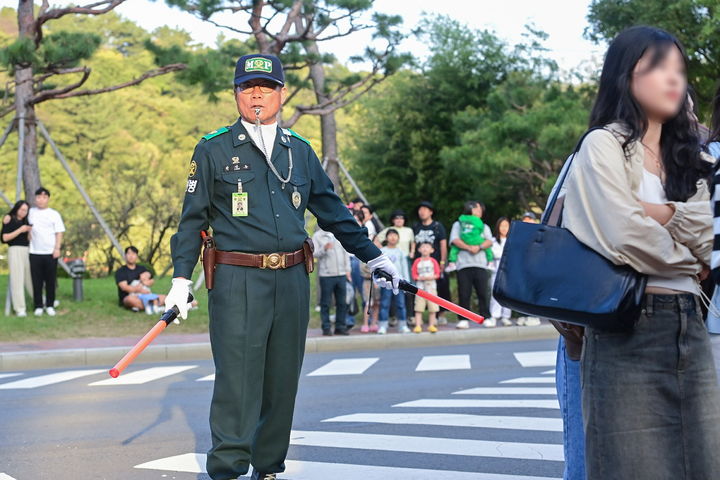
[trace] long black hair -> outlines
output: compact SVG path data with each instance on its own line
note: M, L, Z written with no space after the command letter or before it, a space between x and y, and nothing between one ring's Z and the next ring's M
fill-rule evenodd
M19 210L23 205L27 205L29 210L30 206L28 202L24 200L21 200L17 202L16 203L8 213L8 215L12 218L18 220L17 215ZM28 221L28 215L26 215L23 220L26 224Z
M602 71L597 97L590 116L590 127L601 127L614 122L622 122L630 131L623 145L624 150L633 142L641 140L648 128L648 121L646 113L631 92L631 83L635 66L641 57L647 52L653 54L648 69L652 69L663 60L674 46L679 50L686 66L688 62L684 49L678 39L662 29L646 26L639 26L626 29L613 40L607 52ZM697 180L710 177L712 165L700 158L701 145L696 121L692 118L687 94L685 93L679 113L663 124L660 142L662 153L662 161L666 177L664 188L669 201L685 201L697 192Z
M711 122L710 133L707 142L708 143L720 141L720 85L715 94L712 105L712 117Z

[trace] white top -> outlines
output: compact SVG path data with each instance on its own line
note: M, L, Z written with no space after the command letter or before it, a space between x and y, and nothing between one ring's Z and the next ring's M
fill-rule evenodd
M277 122L267 125L261 124L260 129L268 158L272 157L273 150L277 131ZM241 118L241 122L248 132L251 138L261 151L263 143L261 143L260 138L257 134L257 130L255 124L248 122Z
M649 203L664 204L668 202L662 181L659 177L643 168L643 179L637 194L641 200ZM698 294L698 288L697 284L693 278L688 276L675 277L671 278L655 276L648 276L648 287L659 287L694 294Z
M43 255L52 254L55 247L55 234L65 232L65 227L61 215L55 210L51 208L40 209L36 207L32 207L29 212L28 221L32 227L30 239L29 253Z
M376 235L377 235L377 231L374 224L371 219L364 223L364 227L366 227L368 231L368 236L370 240L373 240Z

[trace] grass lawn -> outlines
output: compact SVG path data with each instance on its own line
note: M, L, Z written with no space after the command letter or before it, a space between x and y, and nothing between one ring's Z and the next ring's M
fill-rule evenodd
M83 280L84 294L84 302L74 302L72 294L72 279L59 277L59 288L57 297L60 302L56 317L33 317L32 312L32 300L27 298L29 317L4 316L4 300L8 279L8 275L0 275L0 342L21 342L39 340L89 337L141 336L158 321L158 317L129 311L118 306L116 285L113 277ZM199 309L190 312L189 317L174 333L195 333L206 332L208 328L207 292L203 286L195 293L200 305ZM310 328L320 328L320 316L314 309L317 297L316 288L318 276L314 273L311 277L310 318ZM157 293L167 293L170 287L171 281L170 277L158 278L152 290ZM457 299L455 276L451 280L451 289L454 294L453 298ZM449 320L454 321L454 315L448 315ZM362 317L358 316L356 322L361 323Z
M118 306L117 291L113 277L83 280L84 302L73 302L72 289L72 278L59 278L59 288L57 298L60 302L56 317L43 316L38 318L32 315L32 301L28 296L27 301L29 315L25 318L4 315L4 300L7 289L8 275L0 275L0 290L2 297L0 304L0 342L16 342L51 339L98 337L141 336L158 321L158 317L129 311ZM189 317L174 333L195 333L204 332L208 330L207 293L204 286L195 293L200 305L199 309L190 312ZM158 278L152 290L157 293L167 293L170 287L171 278ZM311 310L311 328L319 327L319 314ZM315 299L315 274L311 278L311 299Z

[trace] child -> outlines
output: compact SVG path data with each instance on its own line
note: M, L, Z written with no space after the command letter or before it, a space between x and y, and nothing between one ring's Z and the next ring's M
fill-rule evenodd
M462 214L458 219L461 230L460 239L469 246L480 245L485 242L484 233L485 225L481 218L472 214ZM449 263L445 272L451 272L456 270L456 263L460 248L453 244L450 249L448 260ZM491 248L487 248L485 252L488 264L492 262L494 258Z
M391 302L395 299L396 313L396 317L398 320L398 332L403 333L411 332L407 325L406 318L405 296L403 291L395 295L392 290L382 289L381 296L379 319L380 326L377 334L383 334L387 333L389 313ZM386 232L386 238L387 246L381 248L382 253L386 255L394 264L403 280L409 280L408 264L405 253L397 247L400 239L398 231L392 228Z
M418 287L432 294L437 294L436 280L440 278L441 272L439 263L431 256L434 251L432 244L428 242L423 242L418 246L418 250L421 256L414 261L412 268L412 277ZM426 306L429 313L429 324L428 331L432 333L437 333L436 320L436 315L439 310L439 306L417 295L415 301L415 327L413 331L421 334L423 321L422 319Z

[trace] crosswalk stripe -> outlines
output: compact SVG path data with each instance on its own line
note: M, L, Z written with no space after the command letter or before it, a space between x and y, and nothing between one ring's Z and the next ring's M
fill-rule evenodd
M452 394L461 395L557 395L556 388L542 388L538 387L532 388L520 388L516 387L502 388L490 387L486 388L474 388L455 392Z
M379 358L352 358L348 359L336 359L331 361L325 365L308 374L308 376L327 376L350 375L357 375L362 374L379 360Z
M349 464L311 462L288 460L286 464L286 470L283 475L294 480L313 480L329 478L341 478L345 480L385 480L393 478L411 478L415 480L434 480L447 477L457 480L560 480L547 477L526 476L440 470L429 470L399 467L391 467ZM143 463L133 468L192 473L206 473L205 464L206 458L205 454L190 453Z
M428 371L451 370L462 370L471 368L470 359L470 355L434 355L430 356L424 356L416 367L415 371Z
M531 408L560 409L557 399L549 400L488 400L466 399L422 399L393 405L393 407L437 408Z
M548 370L541 373L544 375L548 375L553 374L553 376L556 372L556 370L554 369L550 370Z
M0 373L0 379L14 377L22 375L21 373ZM1 477L0 477L0 480L3 478Z
M189 366L153 367L129 373L116 378L112 378L90 383L89 386L106 386L129 385L134 385L143 384L189 370L197 367L192 365Z
M517 378L506 380L499 382L502 384L530 384L534 383L541 384L555 384L555 377L520 377L522 378Z
M0 473L0 480L15 480L15 478L8 475L4 473Z
M546 367L555 366L557 353L556 351L535 351L533 352L518 352L514 353L516 360L524 367Z
M199 382L204 381L214 381L215 379L215 374L211 374L196 380L197 381Z
M7 383L0 384L0 389L29 389L41 387L63 382L83 377L97 374L106 371L104 370L94 369L96 370L81 370L65 371L18 380Z
M317 431L292 431L290 441L292 445L369 450L390 451L399 451L417 453L523 459L558 461L564 461L562 444L556 445L548 444L501 442L493 441L447 438L420 437L414 436Z
M562 420L558 418L528 417L498 416L486 416L466 414L431 413L393 413L389 414L379 413L359 413L330 418L322 421L326 422L373 423L403 425L422 425L502 429L536 431L563 432Z

